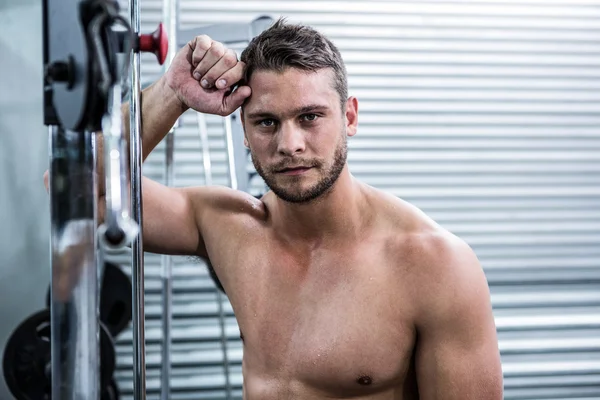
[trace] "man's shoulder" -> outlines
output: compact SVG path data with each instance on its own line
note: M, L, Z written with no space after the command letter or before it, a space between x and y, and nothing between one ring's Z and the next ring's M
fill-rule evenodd
M418 206L406 200L376 188L368 187L370 205L375 211L375 220L380 229L387 234L392 246L400 251L405 255L424 255L430 253L433 248L444 248L448 250L456 247L456 240L461 240L443 227Z
M448 293L440 288L463 287L469 284L472 276L481 276L482 268L474 251L466 241L442 226L417 206L407 201L381 191L375 191L379 204L378 218L386 233L388 243L387 248L402 269L416 285L415 287L421 289L426 293Z

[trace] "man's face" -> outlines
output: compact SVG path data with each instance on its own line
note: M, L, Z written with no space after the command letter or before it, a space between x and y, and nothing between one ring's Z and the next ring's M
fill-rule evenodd
M258 173L273 192L283 200L294 203L308 202L326 193L333 185L346 165L347 147L347 137L356 134L356 99L349 100L343 113L340 107L340 98L333 86L334 75L332 70L324 69L313 73L289 68L283 73L272 71L255 71L248 84L252 89L252 95L244 107L242 117L245 133L245 143L250 149L253 163Z

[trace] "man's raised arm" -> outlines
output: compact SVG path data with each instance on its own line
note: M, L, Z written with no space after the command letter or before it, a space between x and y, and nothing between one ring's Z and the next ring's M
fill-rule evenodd
M246 86L240 86L231 94L231 87L241 80L244 72L244 64L238 61L235 52L203 35L192 40L176 54L167 73L152 85L144 90L141 97L142 115L142 155L144 160L166 135L178 118L190 107L199 112L226 116L235 111L251 93L250 88ZM207 188L170 188L144 177L142 181L144 250L168 254L197 255L206 257L206 252L199 228L201 212L205 205L216 204L209 198L214 191ZM97 136L98 187L99 199L98 207L99 219L103 221L106 206L102 134ZM129 140L129 104L122 104L124 136ZM48 171L45 175L46 188L48 185Z

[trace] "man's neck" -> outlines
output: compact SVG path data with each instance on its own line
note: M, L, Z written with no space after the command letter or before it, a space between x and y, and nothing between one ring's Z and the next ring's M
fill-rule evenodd
M312 201L298 204L286 202L276 197L275 202L274 229L289 240L303 240L311 242L320 242L327 238L354 238L360 234L367 214L363 211L367 207L365 196L360 183L356 181L350 173L347 164L334 185L327 193Z

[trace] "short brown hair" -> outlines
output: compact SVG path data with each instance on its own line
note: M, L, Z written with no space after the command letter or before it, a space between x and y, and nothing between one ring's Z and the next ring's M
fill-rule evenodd
M275 23L252 40L242 53L240 58L246 65L244 81L248 83L253 72L261 70L284 72L285 69L290 67L313 72L326 68L331 68L334 73L334 89L339 93L342 110L344 110L348 95L347 72L341 54L335 45L321 33L310 27L298 24L288 24L284 18L280 18Z

